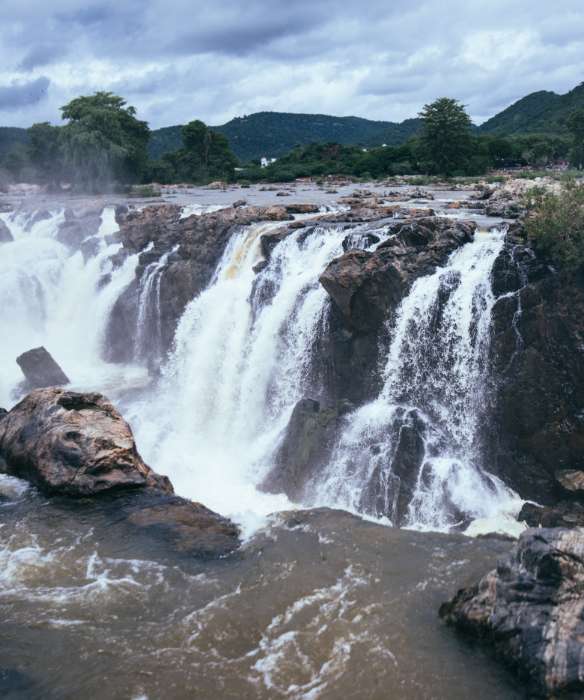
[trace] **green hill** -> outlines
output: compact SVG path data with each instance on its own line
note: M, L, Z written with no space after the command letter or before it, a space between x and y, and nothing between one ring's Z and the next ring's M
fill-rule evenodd
M0 127L0 158L6 155L16 144L24 144L28 142L28 133L26 129L14 127Z
M244 162L263 157L280 157L298 145L333 142L348 145L372 146L384 143L391 145L399 145L417 132L420 122L416 119L409 119L401 123L374 121L356 117L337 117L325 115L284 113L274 112L260 112L247 116L235 118L223 125L211 128L227 137L232 151ZM150 153L153 158L158 158L164 153L180 148L182 144L179 125L155 130L151 133Z
M561 134L566 132L565 120L572 111L578 108L584 108L584 82L564 95L559 95L553 92L545 91L534 92L519 100L498 114L482 124L479 128L479 132L502 135L510 135L532 133L546 133Z

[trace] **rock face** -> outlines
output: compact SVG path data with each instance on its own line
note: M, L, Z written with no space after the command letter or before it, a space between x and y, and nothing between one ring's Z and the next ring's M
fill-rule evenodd
M81 497L124 488L153 488L172 494L172 487L168 479L153 472L143 461L136 448L131 429L111 403L100 394L83 394L56 388L34 390L12 409L0 422L0 456L5 460L7 474L30 481L43 491Z
M584 692L584 551L584 534L575 530L553 529L533 529L523 533L510 555L499 562L496 570L489 573L475 586L459 591L452 600L441 607L440 616L448 623L492 645L503 661L517 669L529 681L531 696L555 697L562 693L571 693L570 697L581 697Z
M510 230L507 244L494 266L493 287L498 299L493 309L493 339L491 345L492 361L497 384L495 395L495 431L497 436L491 461L505 481L525 498L551 505L563 499L582 498L581 485L584 479L584 275L558 273L543 260L539 259L521 238L521 227Z
M155 472L145 464L137 450L130 427L107 399L96 392L83 394L56 388L44 388L32 392L9 412L0 411L0 471L31 482L47 495L72 498L55 498L67 509L74 503L88 513L99 509L108 514L114 524L129 528L130 535L144 535L149 542L160 538L175 550L191 556L204 557L224 556L239 546L239 530L233 523L200 504L175 496L169 479Z
M373 251L351 250L331 262L320 277L321 283L331 297L332 307L329 319L329 337L324 339L321 354L329 359L327 370L328 392L334 400L346 398L355 403L360 403L373 397L379 387L375 369L378 365L380 340L384 339L387 323L391 321L398 306L417 278L431 273L439 266L444 264L452 252L472 239L476 227L474 223L436 218L421 218L389 222L391 236Z
M236 230L253 222L270 221L286 221L292 218L283 207L242 207L228 208L202 216L195 215L181 219L181 206L166 205L147 207L140 211L119 208L116 215L121 228L119 234L126 254L140 253L150 245L151 249L140 257L135 280L119 298L113 309L107 334L106 353L108 360L116 362L131 361L133 353L133 345L128 340L128 329L135 329L137 324L139 285L146 266L173 250L164 269L160 282L160 301L161 341L163 352L170 347L177 324L188 302L203 290L210 281L227 243Z
M42 346L30 350L20 355L16 360L24 375L29 388L40 388L52 386L60 386L71 382L49 352Z
M321 407L318 401L310 399L302 399L295 406L288 425L285 437L275 458L275 466L260 486L264 491L275 493L284 493L293 501L300 501L304 494L306 484L315 473L332 448L343 415L350 409L351 405L345 402L330 408Z
M0 243L10 242L13 241L13 237L8 227L4 221L0 220Z

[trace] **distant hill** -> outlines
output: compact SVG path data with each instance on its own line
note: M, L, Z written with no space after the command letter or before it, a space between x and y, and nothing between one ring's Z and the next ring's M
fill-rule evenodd
M28 142L28 133L26 129L14 127L0 127L0 158L4 157L16 144L24 144Z
M584 108L584 82L564 95L559 95L553 92L545 91L534 92L519 100L501 112L482 124L479 128L479 133L486 133L502 135L510 135L530 133L551 133L560 134L566 131L565 120L572 111L578 108Z
M372 146L381 144L396 145L403 143L418 131L420 124L419 119L408 119L401 123L374 121L356 117L337 117L325 115L270 112L259 112L248 116L235 118L223 125L210 128L226 136L234 153L244 162L263 157L279 157L287 153L296 145L333 142L348 145ZM167 152L180 148L182 144L180 126L174 126L155 130L151 133L150 154L154 159Z

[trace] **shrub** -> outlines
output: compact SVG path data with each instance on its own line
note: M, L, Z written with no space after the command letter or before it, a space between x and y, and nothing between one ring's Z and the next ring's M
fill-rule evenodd
M570 182L564 185L560 193L556 194L537 189L531 190L524 198L529 211L525 224L527 235L536 249L548 257L561 268L573 270L584 266L584 186Z

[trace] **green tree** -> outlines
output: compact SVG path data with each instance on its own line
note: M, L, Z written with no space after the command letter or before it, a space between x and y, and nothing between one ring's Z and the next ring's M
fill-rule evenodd
M147 123L137 119L135 108L127 105L124 99L109 92L98 92L93 95L78 97L61 108L63 119L68 120L61 133L62 158L75 188L87 191L101 191L110 187L116 182L128 183L141 181L146 171L149 130Z
M448 176L464 168L472 150L471 135L471 121L463 105L454 99L442 97L429 104L425 105L419 116L423 122L421 137L422 152L429 162L433 171Z
M57 188L62 175L61 128L54 126L47 122L33 124L28 130L29 137L28 152L31 165L35 168L37 179L48 184L51 189Z
M180 180L197 183L220 179L232 180L238 162L236 157L231 151L227 140L224 136L211 130L201 120L193 120L182 128L183 148L164 155L161 160L151 164L150 171L154 180L158 178L163 182L168 182Z
M566 121L566 125L573 139L572 148L570 154L570 160L572 164L579 169L584 168L584 109L580 109L571 113Z

